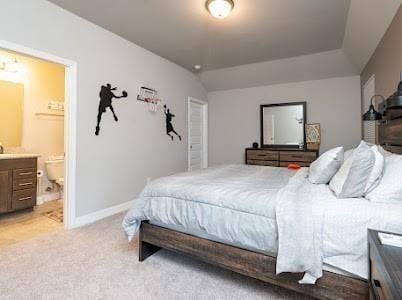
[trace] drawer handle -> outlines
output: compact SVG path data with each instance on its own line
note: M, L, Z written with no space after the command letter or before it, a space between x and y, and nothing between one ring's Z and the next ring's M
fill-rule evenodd
M267 155L265 154L259 154L256 156L261 157L265 157Z
M32 199L34 197L22 197L24 198L19 198L18 201L24 201Z
M379 281L375 279L373 281L374 286L380 288L381 288L381 285Z
M20 175L18 176L31 175L33 174L33 172L23 172L18 174Z
M381 299L380 296L378 289L382 290L381 289L381 284L378 280L374 279L371 280L373 286L374 298L374 299L379 300Z
M31 183L20 183L19 186L26 186L33 185L33 183L29 182Z

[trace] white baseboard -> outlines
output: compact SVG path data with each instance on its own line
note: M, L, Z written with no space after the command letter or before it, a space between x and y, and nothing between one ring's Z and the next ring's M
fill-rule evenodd
M77 228L97 221L113 215L116 214L123 212L129 209L133 206L134 202L134 200L133 200L121 204L91 213L86 215L75 218L75 219L71 228Z
M60 193L58 192L54 193L47 193L37 196L37 205L40 205L46 202L52 201L55 200L59 200L61 197Z

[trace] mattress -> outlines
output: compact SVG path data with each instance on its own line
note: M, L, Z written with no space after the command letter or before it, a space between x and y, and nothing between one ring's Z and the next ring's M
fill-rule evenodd
M128 213L124 223L124 228L130 239L137 232L141 221L146 219L168 225L180 225L195 232L202 232L230 243L240 244L262 251L277 252L276 238L275 209L278 191L286 185L295 172L284 168L261 167L238 165L216 167L194 172L179 174L158 179L150 183L140 195L134 208Z

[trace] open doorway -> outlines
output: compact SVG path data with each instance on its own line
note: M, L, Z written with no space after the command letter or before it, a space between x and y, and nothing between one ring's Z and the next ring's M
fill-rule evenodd
M3 192L0 196L0 247L28 239L60 229L74 227L74 198L75 144L75 109L75 86L76 68L75 63L24 47L0 41L0 113L5 115L0 124L0 158L0 188Z

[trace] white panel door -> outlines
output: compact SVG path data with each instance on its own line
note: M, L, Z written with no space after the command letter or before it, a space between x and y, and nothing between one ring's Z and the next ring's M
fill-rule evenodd
M374 74L366 83L363 88L363 113L367 112L370 106L370 102L371 98L375 95L375 79ZM375 144L376 140L376 122L374 121L363 121L363 138L366 142Z
M204 109L203 105L189 100L189 171L196 170L200 169L204 167Z

